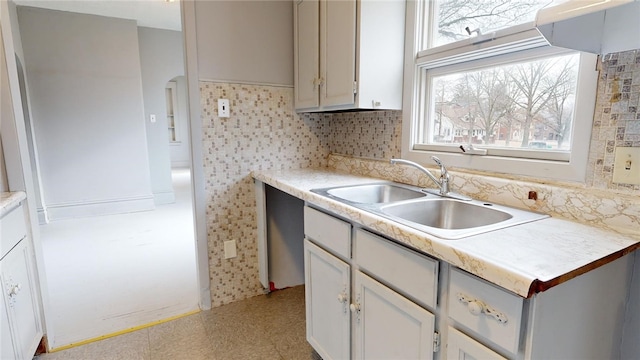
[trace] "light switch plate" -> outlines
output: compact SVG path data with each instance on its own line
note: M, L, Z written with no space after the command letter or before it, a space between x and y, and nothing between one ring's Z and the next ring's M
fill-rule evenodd
M640 147L617 147L615 153L613 177L613 182L620 184L640 184Z
M218 116L221 117L228 118L230 114L229 104L229 100L227 99L218 99Z

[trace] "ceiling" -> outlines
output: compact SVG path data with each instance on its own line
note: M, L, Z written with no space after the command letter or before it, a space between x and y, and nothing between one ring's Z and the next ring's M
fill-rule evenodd
M176 1L168 2L164 0L14 0L17 5L22 6L28 6L72 12L105 16L126 19L136 20L139 26L165 29L181 31L180 1Z

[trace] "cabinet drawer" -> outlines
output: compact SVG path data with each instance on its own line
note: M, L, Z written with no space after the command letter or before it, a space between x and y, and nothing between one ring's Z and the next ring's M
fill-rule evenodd
M355 235L355 257L357 265L387 285L424 306L435 308L437 296L438 262L435 260L405 248L381 237L359 229Z
M21 240L26 236L26 232L25 215L22 206L19 206L0 219L0 258L4 257L7 253L10 250Z
M305 236L324 248L335 254L349 260L351 253L351 225L348 223L329 215L309 207L304 207L304 230Z
M474 333L476 338L481 341L486 340L510 352L515 354L518 350L523 304L523 299L474 276L455 268L451 268L449 294L448 293L449 313L451 318Z

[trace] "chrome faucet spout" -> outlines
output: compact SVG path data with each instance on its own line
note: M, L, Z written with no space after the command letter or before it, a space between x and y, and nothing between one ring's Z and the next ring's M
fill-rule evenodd
M400 159L391 159L391 164L399 164L408 165L416 168L422 172L426 175L437 185L440 190L440 193L443 194L443 190L442 186L441 181L436 178L430 171L419 164L408 160ZM440 161L439 158L438 161Z
M419 164L408 160L400 159L391 159L390 162L392 164L399 164L408 165L416 168L422 172L430 178L438 187L438 192L440 196L448 197L457 199L462 200L471 200L471 198L456 193L450 192L450 177L448 172L445 166L441 160L435 156L430 157L440 168L440 179L436 178L431 172Z

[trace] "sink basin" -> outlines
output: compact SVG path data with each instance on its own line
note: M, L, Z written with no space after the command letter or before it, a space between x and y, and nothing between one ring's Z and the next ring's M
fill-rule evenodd
M493 209L491 205L482 205L442 198L424 201L384 206L379 210L387 215L400 218L407 221L426 226L441 229L466 229L490 225L514 218L511 214L503 211Z
M311 191L396 222L443 239L458 239L525 223L542 219L549 216L542 214L475 200L468 201L443 197L431 194L427 194L419 188L407 185L389 182L385 183L344 186L319 189L312 189Z
M389 204L370 209L370 211L377 214L418 230L446 239L457 239L488 232L533 221L548 217L547 215L475 200L465 201L441 197L439 198L428 198L394 204Z
M386 183L380 183L378 184L371 184L359 185L331 188L327 189L313 190L312 191L353 203L368 204L374 204L396 202L406 200L414 199L427 196L418 189L413 189L409 187Z

